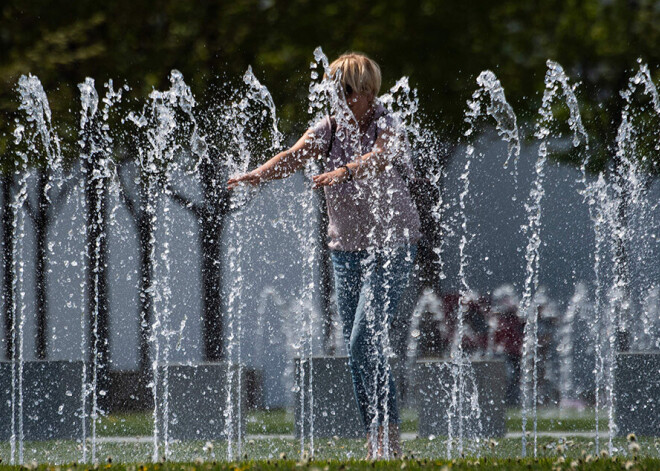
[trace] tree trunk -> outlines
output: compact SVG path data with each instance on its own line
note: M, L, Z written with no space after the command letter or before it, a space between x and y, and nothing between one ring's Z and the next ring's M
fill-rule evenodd
M36 321L36 358L40 360L47 359L48 321L47 317L48 313L47 280L47 239L49 223L49 204L45 193L49 178L47 169L40 169L38 173L37 192L37 203L34 216L35 230L35 243L36 247L35 262L35 299Z
M617 218L617 224L622 230L620 235L615 235L615 242L616 246L615 255L615 281L617 285L622 286L623 290L622 294L623 298L621 305L621 311L616 314L616 345L617 351L623 352L629 350L630 344L629 333L625 321L630 318L631 294L631 279L629 261L626 245L627 241L624 235L628 235L629 225L628 213L630 202L630 193L622 180L618 183L621 185L620 201L618 201L616 216Z
M121 177L123 163L119 168L120 180L122 187L120 195L135 224L138 240L139 263L138 270L138 299L139 317L138 330L139 334L137 384L132 385L137 394L132 395L132 399L142 406L153 400L150 389L147 385L153 378L151 367L149 341L153 316L153 273L152 255L154 247L154 216L148 208L152 208L149 193L148 185L150 176L140 175L142 180L137 186L137 192L135 200L131 199Z
M219 361L225 359L222 291L223 287L222 238L226 218L230 211L229 205L230 195L223 185L226 180L222 168L219 164L220 158L212 157L203 161L200 166L200 179L204 198L202 203L193 210L199 221L199 237L201 252L202 311L204 330L203 334L204 346L204 356L207 361Z
M14 293L13 288L15 276L13 269L14 243L13 211L12 201L13 171L2 179L3 206L2 218L3 238L3 268L4 274L3 283L4 313L6 357L7 360L13 360L14 340L13 334L14 312Z
M153 283L153 267L151 261L152 239L154 231L153 222L146 210L148 199L146 189L141 192L142 203L137 222L138 228L140 259L139 297L140 319L139 369L144 374L149 374L151 366L149 356L149 340L151 329L151 324L153 317L153 295L152 291Z
M222 237L225 215L222 211L207 210L200 220L199 236L201 251L202 308L204 328L204 356L207 361L219 361L224 359L224 344L222 307Z
M192 212L197 219L199 224L198 240L201 252L200 274L202 297L203 342L204 348L203 353L206 361L220 361L225 359L223 311L223 268L222 257L223 251L222 238L227 216L231 213L230 203L231 194L225 187L226 176L219 157L213 156L200 162L199 173L203 197L203 201L199 204L191 201L184 195L173 190L172 198L184 208Z
M94 359L94 346L96 345L96 359L98 367L98 389L108 391L109 385L109 352L110 348L109 333L109 307L107 275L107 181L103 176L103 169L99 167L102 155L95 154L85 158L83 162L85 178L85 185L87 236L87 259L88 313L90 317L90 361Z

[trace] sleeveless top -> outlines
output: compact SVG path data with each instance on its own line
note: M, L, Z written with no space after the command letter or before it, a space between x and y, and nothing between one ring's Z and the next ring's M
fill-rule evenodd
M329 248L333 250L350 251L389 247L415 243L421 238L419 217L405 181L401 174L405 172L412 178L413 172L408 141L401 128L395 130L395 121L377 100L373 116L366 131L361 133L359 147L347 128L338 123L333 137L331 119L327 116L311 128L313 138L318 142L320 148L325 150L325 172L331 171L355 160L373 149L376 139L386 129L400 137L400 151L392 158L396 160L396 165L390 165L378 174L324 188L329 220L328 228Z

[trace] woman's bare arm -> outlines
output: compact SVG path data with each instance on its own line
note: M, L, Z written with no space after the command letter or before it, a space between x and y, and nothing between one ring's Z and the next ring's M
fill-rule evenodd
M349 176L349 171L353 179L361 179L377 175L386 169L397 158L402 154L406 144L404 136L398 136L389 130L384 130L378 137L372 150L359 157L354 161L334 170L312 177L314 184L313 188L317 188L325 186L330 186L348 181ZM349 167L348 171L343 167Z
M291 148L279 153L262 165L248 173L229 179L227 182L228 189L232 189L242 182L256 185L262 182L277 179L285 178L292 174L302 166L306 160L319 154L321 150L319 144L311 130L308 130Z

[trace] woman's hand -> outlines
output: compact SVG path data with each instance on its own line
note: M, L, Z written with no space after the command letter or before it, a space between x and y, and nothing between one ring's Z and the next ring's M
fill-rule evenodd
M345 168L341 167L332 171L317 175L312 177L313 183L312 189L317 189L326 186L331 186L345 182L348 178L348 172Z
M255 169L255 170L239 176L231 178L227 181L227 189L232 190L242 182L250 184L255 186L260 184L262 181L262 173L259 169Z

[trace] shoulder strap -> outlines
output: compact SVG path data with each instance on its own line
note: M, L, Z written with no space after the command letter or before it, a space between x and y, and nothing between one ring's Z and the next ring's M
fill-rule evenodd
M336 132L337 125L335 120L333 119L335 118L330 118L331 128L330 138L330 142L327 153L326 155L329 156L333 147L334 139Z
M336 128L337 126L336 121L332 118L330 118L331 127L330 138L329 146L324 158L320 159L320 169L321 173L325 173L325 167L326 159L328 159L332 150L333 145L336 132Z

